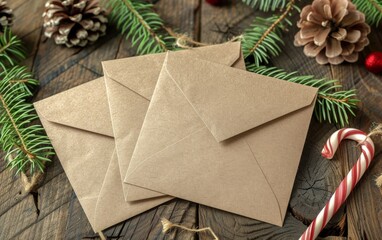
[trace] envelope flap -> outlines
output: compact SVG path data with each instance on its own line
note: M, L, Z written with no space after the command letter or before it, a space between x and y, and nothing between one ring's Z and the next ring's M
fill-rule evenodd
M110 78L133 91L139 95L149 100L153 92L159 71L162 67L164 59L166 55L164 52L159 54L155 54L144 56L139 56L132 58L126 58L102 62L104 72L106 76ZM176 52L177 55L189 55L198 58L223 64L230 66L234 64L240 57L241 53L241 47L240 42L235 42L231 43L228 43L179 51ZM142 69L146 69L143 72Z
M315 88L280 80L273 78L240 70L187 56L179 56L169 52L165 61L165 67L167 71L207 127L218 142L223 141L234 136L307 106L313 102L317 93L317 89Z
M97 133L108 136L113 137L112 125L109 117L105 117L109 111L103 78L100 78L87 83L45 99L35 103L39 112L46 120L75 128ZM77 95L83 95L79 98Z

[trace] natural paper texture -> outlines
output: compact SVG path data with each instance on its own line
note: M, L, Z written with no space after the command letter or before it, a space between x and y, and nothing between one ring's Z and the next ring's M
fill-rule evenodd
M165 61L152 97L128 170L125 180L128 184L137 185L128 188L128 199L143 199L142 187L161 193L195 202L280 226L283 222L314 106L317 89L268 77L183 55L178 55L169 52Z
M100 78L35 103L34 105L44 127L52 143L67 176L93 229L97 232L143 212L171 199L170 197L162 197L145 201L129 202L124 201L120 172L115 152L115 147L109 112L104 82L103 78Z
M127 171L144 118L164 61L165 53L160 54L148 55L131 58L120 59L103 62L103 70L105 74L105 79L114 135L115 136L116 150L122 178L122 182ZM241 47L239 42L229 43L174 52L173 54L182 56L189 55L199 59L202 59L242 69L245 69L244 59L241 52ZM142 190L139 194L141 198L147 198L159 196L163 194ZM128 185L123 183L125 196L127 199L128 189ZM193 70L198 72L198 69Z

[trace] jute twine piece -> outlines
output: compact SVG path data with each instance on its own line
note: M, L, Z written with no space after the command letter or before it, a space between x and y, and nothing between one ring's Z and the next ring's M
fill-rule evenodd
M175 32L170 28L165 28L165 29L169 34L171 36L175 38L176 40L176 46L177 46L184 49L190 49L194 47L192 46L199 46L197 47L204 46L209 46L214 44L203 43L198 41L196 41L184 34L180 34ZM242 39L243 37L243 35L238 35L240 36L236 36L226 42L226 43L230 42L234 42Z
M209 232L214 238L212 239L216 240L220 240L210 227L203 228L199 229L193 229L177 224L175 224L164 218L162 218L161 221L163 229L162 230L163 233L167 233L170 230L174 228L178 228L186 231L195 233L204 232Z
M44 177L44 173L39 171L38 171L34 173L29 178L25 172L21 172L20 177L24 190L27 193L29 193L36 189L37 186L43 181ZM9 161L13 161L14 157L11 155L8 156Z
M107 239L103 233L102 231L98 232L99 235L101 240L107 240Z
M37 172L36 172L29 178L23 171L21 174L21 179L24 189L26 193L30 193L32 191L43 181L44 177L44 173L39 171Z
M382 124L378 124L379 125L375 125L377 126L373 128L367 136L367 137L371 137L373 136L378 137L374 140L373 138L373 141L377 143L382 142ZM377 186L381 188L382 186L382 174L381 174L376 178L375 182Z

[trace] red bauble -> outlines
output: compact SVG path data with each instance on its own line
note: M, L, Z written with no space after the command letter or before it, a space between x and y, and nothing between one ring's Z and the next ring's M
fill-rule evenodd
M222 5L225 3L225 0L206 0L206 2L210 4L215 6Z
M382 72L382 52L372 52L366 57L365 62L365 66L367 70L373 73L378 73Z

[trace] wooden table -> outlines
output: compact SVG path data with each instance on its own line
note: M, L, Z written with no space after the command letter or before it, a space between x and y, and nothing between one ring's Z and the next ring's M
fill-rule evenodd
M182 200L174 200L106 230L104 234L111 239L212 239L204 233L195 237L185 232L172 232L166 235L161 234L160 217L166 217L172 221L190 227L211 227L221 239L296 239L320 210L358 157L359 150L354 143L349 142L342 145L333 161L324 160L320 155L320 151L327 137L336 130L337 126L326 123L320 124L313 118L310 128L284 226L281 228ZM0 239L98 239L98 235L94 234L80 205L57 158L48 166L45 180L35 193L29 194L23 193L19 179L5 167L4 161L1 161L0 186ZM44 0L25 1L21 0L13 0L8 3L14 10L16 17L13 30L23 39L28 48L29 56L25 62L33 71L41 86L34 100L42 99L91 80L103 75L100 61L131 56L135 53L128 42L113 27L109 28L107 37L103 37L94 45L81 49L77 48L71 49L58 46L43 36L41 15L44 7ZM351 119L350 126L368 131L372 121L382 122L382 78L367 72L363 65L363 59L368 52L382 50L381 41L382 33L374 28L370 38L371 44L367 47L358 63L335 66L319 66L315 61L304 56L302 49L293 47L293 37L296 31L295 25L284 37L286 43L280 57L272 59L272 64L290 71L297 71L306 74L337 79L347 88L356 88L361 101L357 117ZM160 0L156 5L159 13L169 25L197 40L210 43L218 43L240 34L258 14L238 0L227 6L221 7L212 7L203 0ZM378 151L374 162L349 199L324 232L323 236L344 236L327 238L334 239L380 239L382 235L382 201L381 190L375 186L374 179L382 170L382 156ZM294 15L293 22L297 22L298 16Z

